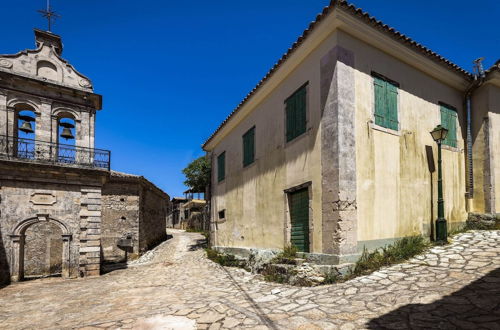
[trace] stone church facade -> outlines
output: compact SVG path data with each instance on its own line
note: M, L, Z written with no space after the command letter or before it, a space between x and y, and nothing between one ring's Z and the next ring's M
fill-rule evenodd
M119 220L127 215L118 215L105 209L111 194L122 194L110 169L110 151L94 148L95 118L102 105L102 96L94 93L92 84L89 79L76 71L68 62L61 58L63 48L60 36L35 29L36 49L23 51L13 55L0 55L0 284L21 280L28 275L48 275L56 273L68 278L99 275L102 261L107 252L116 249L119 244L125 245L121 251L137 248L137 253L142 252L155 241L165 238L165 222L169 199L167 195L152 184L136 193L134 206L126 205L125 210L132 208L138 212L128 219L139 230L128 240L129 227L119 225ZM142 222L147 228L143 232L154 231L141 237ZM150 202L141 196L151 194L155 202ZM147 214L147 220L139 221L139 214ZM103 240L103 232L112 232ZM111 189L106 189L106 184L115 186ZM69 141L62 138L69 137Z

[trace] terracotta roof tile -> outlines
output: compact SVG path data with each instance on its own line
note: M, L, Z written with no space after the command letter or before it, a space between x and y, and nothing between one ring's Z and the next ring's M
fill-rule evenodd
M485 71L486 74L488 74L494 71L500 71L500 59L496 61L494 65Z

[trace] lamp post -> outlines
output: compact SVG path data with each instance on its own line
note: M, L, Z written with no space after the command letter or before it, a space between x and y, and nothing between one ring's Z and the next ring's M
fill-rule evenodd
M441 146L443 141L446 137L448 133L448 130L440 125L438 125L434 130L430 132L434 140L438 145L438 202L437 200L438 207L438 211L436 223L436 240L441 243L447 242L447 222L444 216L444 201L443 197L442 174L442 165Z

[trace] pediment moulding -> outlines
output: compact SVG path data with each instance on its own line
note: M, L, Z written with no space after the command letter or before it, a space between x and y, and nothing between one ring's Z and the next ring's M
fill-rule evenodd
M35 28L36 49L32 50L24 50L16 54L0 55L0 71L10 72L17 75L24 76L38 80L52 82L67 87L93 92L93 86L90 79L77 71L70 63L61 57L62 51L62 42L59 36L46 31L36 30Z

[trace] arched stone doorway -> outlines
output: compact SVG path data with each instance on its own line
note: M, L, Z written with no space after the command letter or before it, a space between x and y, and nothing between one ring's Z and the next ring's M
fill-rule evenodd
M25 268L25 254L26 232L30 226L44 222L47 222L58 227L62 233L61 236L62 244L61 277L70 277L70 244L72 236L67 227L64 223L45 214L39 214L35 217L24 220L17 224L10 236L12 245L11 262L11 281L16 282L21 280L24 278Z
M60 275L62 272L62 231L60 227L51 221L40 221L29 226L25 232L24 245L24 279L31 278Z

